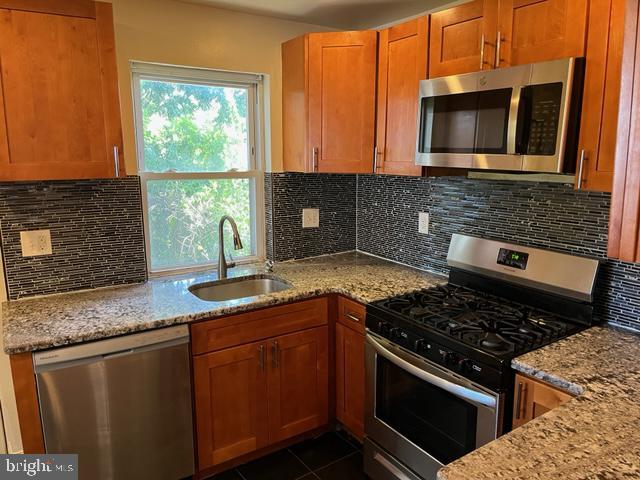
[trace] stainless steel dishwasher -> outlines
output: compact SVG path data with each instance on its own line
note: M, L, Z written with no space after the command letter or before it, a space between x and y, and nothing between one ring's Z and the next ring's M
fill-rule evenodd
M85 480L138 480L147 478L173 480L181 479L194 474L194 458L191 389L188 342L189 335L187 326L179 326L35 353L34 362L46 449L48 453L79 453L79 478Z

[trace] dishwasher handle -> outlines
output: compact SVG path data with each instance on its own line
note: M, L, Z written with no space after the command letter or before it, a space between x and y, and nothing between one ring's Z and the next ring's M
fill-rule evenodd
M189 343L189 331L186 325L160 329L103 340L33 353L34 370L36 374L41 372L66 368L73 366L99 362L131 355L138 353L185 344Z

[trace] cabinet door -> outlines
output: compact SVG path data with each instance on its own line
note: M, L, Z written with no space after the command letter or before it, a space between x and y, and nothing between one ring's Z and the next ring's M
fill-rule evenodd
M269 440L267 404L266 343L254 343L194 357L194 381L196 425L198 445L198 461L200 470L232 459L266 446Z
M321 327L279 337L269 341L268 370L269 374L268 393L269 422L270 426L270 442L274 443L303 433L326 424L328 419L328 327Z
M520 375L516 375L515 390L515 397L513 423L514 428L518 427L569 401L573 397L563 392L543 383L528 378Z
M474 0L474 1L432 14L431 19L429 59L429 78L472 72L480 70L493 68L495 61L495 44L498 10L498 0Z
M577 188L588 190L612 191L613 178L621 78L625 0L591 0L589 19L589 31L587 41L586 65L579 152L584 151L582 183ZM581 170L578 163L577 171ZM582 161L579 155L578 162Z
M500 40L499 67L532 63L571 57L583 56L585 52L585 42L587 27L588 0L500 0L500 11L498 33ZM490 40L495 43L497 36Z
M378 62L378 115L376 144L377 148L376 173L403 175L421 175L422 167L415 165L415 152L418 108L417 101L420 80L427 79L428 31L428 17L422 17L412 21L380 31Z
M365 352L365 336L339 323L336 326L336 391L337 399L336 404L337 418L352 434L361 439L364 437L364 412L365 378L364 356Z
M372 31L309 34L308 47L309 148L315 152L312 159L313 169L320 172L349 173L371 173L373 169L373 158L375 127L375 100L377 32Z
M92 178L116 176L114 146L121 150L121 138L111 5L96 3L95 18L84 18L43 13L1 9L0 14L0 81L2 90L0 124L0 180L26 180Z

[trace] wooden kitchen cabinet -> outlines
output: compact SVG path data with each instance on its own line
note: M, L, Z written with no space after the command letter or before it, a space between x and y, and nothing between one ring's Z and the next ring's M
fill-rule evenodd
M589 12L589 28L588 33L584 92L583 97L578 163L575 171L580 172L580 162L582 162L582 176L576 174L576 188L585 190L608 191L612 190L614 172L621 78L625 7L625 0L591 0Z
M365 371L365 339L364 330L365 306L339 296L339 307L336 329L336 414L338 421L356 437L362 440L364 436Z
M640 100L637 87L640 82L640 2L636 0L627 0L626 4L619 111L612 200L610 214L608 254L612 257L631 262L640 262Z
M571 400L573 398L568 394L541 382L519 374L517 373L515 383L513 419L513 428L516 428Z
M266 342L258 342L227 349L195 357L193 361L195 404L197 419L198 456L200 469L215 465L254 451L269 444L269 431L267 407Z
M376 142L376 173L387 174L421 176L423 167L415 165L415 154L418 106L416 101L420 81L427 78L428 34L429 25L428 17L421 17L414 20L379 31L378 64L378 89L377 102L378 106Z
M270 341L269 355L270 367L268 372L269 438L271 443L278 442L324 425L328 422L328 327L321 327L279 337Z
M70 2L45 2L0 0L0 112L0 181L95 178L112 177L124 174L124 160L121 155L122 141L112 11L111 4L81 0Z
M196 431L199 471L207 471L213 467L326 425L329 417L328 299L323 297L197 323L191 326L193 361Z
M497 29L498 5L498 0L476 0L431 14L429 58L429 78L472 72L493 67L494 64L492 60L495 56L495 41Z
M499 0L498 32L489 40L495 43L500 42L499 58L494 67L512 66L554 60L569 57L584 57L589 0Z
M589 0L476 0L432 14L431 23L429 62L429 77L436 77L552 60L575 56L584 56Z
M345 173L371 173L373 169L374 137L375 133L377 33L373 31L311 33L284 43L282 47L283 77L283 118L284 170L289 171Z

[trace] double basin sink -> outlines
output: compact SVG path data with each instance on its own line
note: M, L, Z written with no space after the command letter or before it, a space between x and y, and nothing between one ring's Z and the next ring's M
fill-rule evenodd
M212 301L221 302L274 293L290 289L291 285L285 281L269 275L263 274L227 279L210 282L195 284L189 287L189 291L194 295L204 301Z

